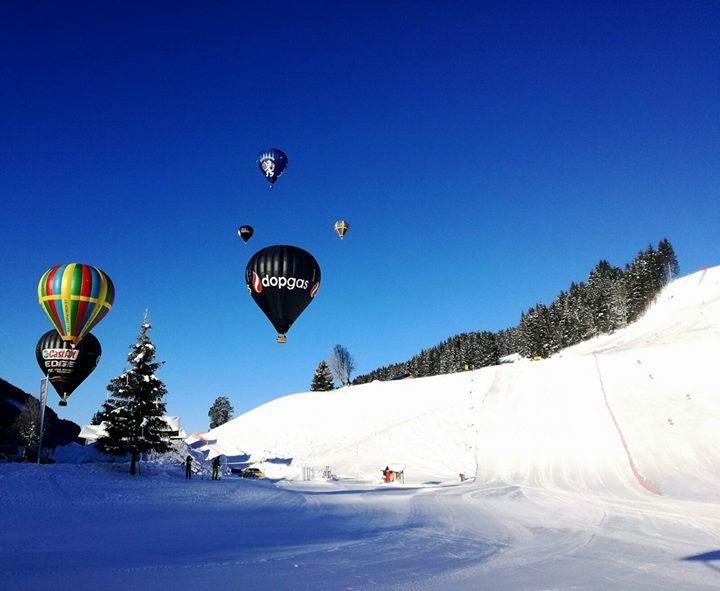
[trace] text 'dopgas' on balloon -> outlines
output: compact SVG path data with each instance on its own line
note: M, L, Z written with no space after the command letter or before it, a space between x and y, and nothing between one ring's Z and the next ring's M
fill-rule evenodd
M293 324L312 301L319 289L321 275L320 268L315 258L308 252L298 247L286 245L278 245L265 248L255 253L248 263L245 271L247 287L254 301L268 318L278 333L278 342L285 342L285 335Z
M101 321L113 305L115 294L114 284L103 271L89 265L72 263L64 265L56 265L43 274L38 285L38 299L43 310L63 340L70 342L74 346L78 345L86 334Z
M44 375L46 375L61 399L60 405L65 406L67 399L75 390L93 371L99 362L102 351L99 341L93 334L88 333L77 346L73 347L68 341L62 339L59 333L54 329L42 335L36 346L36 359Z

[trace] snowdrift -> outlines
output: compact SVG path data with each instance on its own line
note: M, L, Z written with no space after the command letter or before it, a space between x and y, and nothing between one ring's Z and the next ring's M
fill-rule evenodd
M720 487L720 383L716 367L720 344L720 266L678 279L666 287L642 319L627 328L574 346L547 360L510 363L469 372L411 380L373 383L331 391L295 394L271 401L203 435L200 450L209 455L247 457L272 477L301 478L304 466L321 470L327 465L337 476L377 482L382 469L390 462L405 464L406 483L420 484L459 480L459 473L477 477L478 481L575 491L593 491L622 496L659 494L698 500L717 500Z

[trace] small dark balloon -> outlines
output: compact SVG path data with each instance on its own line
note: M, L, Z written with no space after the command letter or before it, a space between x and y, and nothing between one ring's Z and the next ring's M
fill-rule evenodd
M242 225L238 230L238 235L246 244L254 234L254 229L248 225Z
M277 245L264 248L253 255L246 268L246 279L247 287L254 301L266 315L279 334L278 342L284 342L284 336L292 325L311 302L317 293L320 285L321 271L316 259L308 252L295 246Z
M99 361L102 351L100 343L94 335L87 333L80 343L73 347L70 342L63 340L57 330L51 330L41 336L36 347L36 359L42 371L46 375L61 399L61 405L66 404L66 400L85 379L93 372Z

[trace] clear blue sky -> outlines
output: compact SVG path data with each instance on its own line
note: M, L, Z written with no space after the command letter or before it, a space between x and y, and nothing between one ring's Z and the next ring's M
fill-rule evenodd
M600 257L622 265L640 249L667 236L676 248L683 273L720 263L720 75L717 2L611 3L594 7L579 3L499 3L177 2L8 2L0 6L0 193L2 197L0 268L2 272L0 376L33 393L41 376L34 357L35 342L50 326L36 301L37 278L54 263L83 262L105 269L117 286L116 306L94 331L105 349L101 364L60 414L85 423L103 400L105 383L122 369L145 308L149 308L159 355L167 363L160 375L169 387L168 412L182 416L189 431L207 428L207 408L217 395L227 394L239 413L280 395L307 389L315 366L339 342L354 354L360 372L403 359L460 331L502 328L516 323L523 308L552 298L572 280L583 280ZM274 330L246 292L242 273L249 256L264 245L298 244L316 255L324 274L321 292L290 332L287 346L276 345ZM255 165L256 152L274 145L289 154L289 169L270 192ZM353 227L341 243L331 228L338 217L348 219ZM256 227L255 238L245 246L234 233L244 222Z

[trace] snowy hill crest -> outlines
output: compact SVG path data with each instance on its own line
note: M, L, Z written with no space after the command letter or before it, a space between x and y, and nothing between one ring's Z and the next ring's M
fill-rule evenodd
M646 314L633 325L564 350L548 360L501 365L466 372L398 382L375 382L328 392L307 392L273 400L208 433L214 452L230 455L249 454L252 461L261 463L270 458L287 458L291 464L262 463L270 476L299 478L302 465L329 466L340 476L376 481L387 462L404 462L408 482L457 481L459 472L477 476L482 481L582 491L590 490L625 496L651 493L717 500L720 487L720 391L714 369L720 346L720 266L680 278L666 287Z

